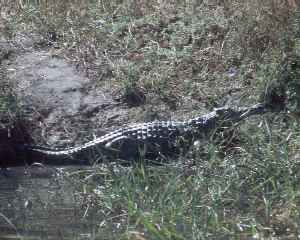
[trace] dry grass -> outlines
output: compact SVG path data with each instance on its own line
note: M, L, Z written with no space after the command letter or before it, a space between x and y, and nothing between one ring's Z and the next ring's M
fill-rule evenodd
M225 95L233 89L242 90L248 97L257 94L253 93L261 83L256 80L256 71L259 63L274 61L269 58L271 54L280 60L283 51L282 38L290 31L291 19L294 10L288 6L288 2L264 1L205 1L201 4L190 1L141 1L126 1L119 3L115 1L99 1L95 3L87 1L19 1L19 7L6 5L8 9L3 14L9 23L12 19L8 12L16 13L18 24L13 26L11 31L18 30L39 32L43 37L49 40L54 34L59 40L55 47L65 51L59 52L79 64L92 77L99 82L108 82L115 88L126 88L131 87L142 89L152 98L148 101L158 103L171 102L169 107L173 108L172 102L187 102L194 99L212 105L221 96ZM230 78L227 73L230 69L238 70L235 77ZM218 84L216 91L211 91L211 86ZM182 98L187 95L187 99Z

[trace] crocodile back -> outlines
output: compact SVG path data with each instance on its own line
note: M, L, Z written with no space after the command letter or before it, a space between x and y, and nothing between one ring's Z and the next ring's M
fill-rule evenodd
M234 109L226 107L222 108L218 108L208 114L195 117L186 121L157 121L145 123L132 124L118 129L86 143L82 145L74 147L62 149L57 149L34 146L26 146L28 151L40 153L47 158L53 158L58 159L62 158L77 159L92 158L96 158L100 155L102 159L107 157L115 159L119 158L127 160L133 160L142 156L146 158L155 159L176 153L180 153L182 149L186 150L186 147L180 147L182 142L190 145L196 138L205 137L218 127L223 125L238 122L253 114L260 114L265 112L265 107L261 103L248 108L244 108Z
M146 123L134 124L118 129L86 143L80 146L62 149L49 148L40 146L27 146L27 150L41 153L47 156L55 156L60 157L64 156L77 157L82 156L87 154L87 152L102 152L106 155L110 155L126 159L133 158L137 156L139 152L144 150L145 146L148 146L147 152L165 152L169 149L171 149L174 144L175 139L182 134L183 122L173 121L155 121ZM158 148L159 145L160 150L154 150L154 148ZM151 148L154 151L150 151Z

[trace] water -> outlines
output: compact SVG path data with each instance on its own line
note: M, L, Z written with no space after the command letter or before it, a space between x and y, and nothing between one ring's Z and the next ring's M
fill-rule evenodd
M22 167L12 168L6 171L2 171L0 175L0 239L90 239L91 234L97 226L99 219L92 215L86 215L86 210L82 199L76 190L76 184L73 179L68 178L66 172L75 171L77 167L72 166L63 169L51 167L34 167L26 168Z

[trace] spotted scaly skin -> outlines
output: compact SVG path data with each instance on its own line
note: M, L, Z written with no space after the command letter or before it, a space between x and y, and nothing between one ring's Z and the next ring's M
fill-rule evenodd
M194 140L208 136L209 133L217 127L226 124L232 124L240 121L251 115L264 113L267 110L263 104L258 104L251 107L235 109L227 107L219 108L205 115L197 117L184 121L158 121L134 124L118 129L84 144L79 146L65 149L53 149L45 147L35 146L26 146L26 149L32 153L41 153L44 159L48 159L47 163L51 163L51 158L59 161L67 158L76 161L76 159L93 158L100 156L101 160L106 159L111 159L134 160L142 155L144 158L154 160L159 158L161 159L173 153L181 153L178 144L178 140L184 140L189 146Z

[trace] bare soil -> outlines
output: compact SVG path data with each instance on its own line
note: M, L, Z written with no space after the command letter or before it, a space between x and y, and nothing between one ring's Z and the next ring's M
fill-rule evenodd
M73 145L77 139L77 143L83 141L82 137L90 136L91 133L104 134L103 128L118 125L123 121L127 111L125 107L114 97L111 91L97 86L73 65L65 59L54 54L50 48L36 48L33 43L28 47L30 41L27 37L26 42L27 48L24 48L24 44L19 44L14 47L14 53L10 58L6 59L6 63L9 81L14 88L15 93L27 120L31 122L32 138L36 140L52 145ZM19 46L23 46L22 50Z

